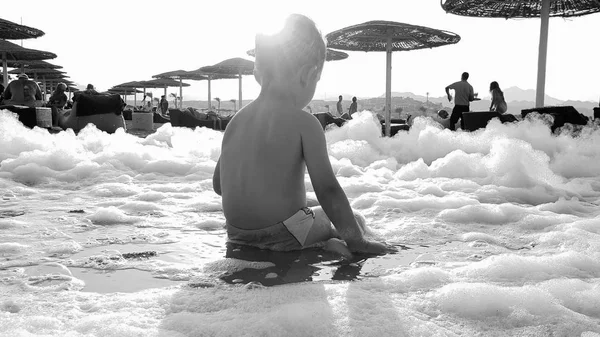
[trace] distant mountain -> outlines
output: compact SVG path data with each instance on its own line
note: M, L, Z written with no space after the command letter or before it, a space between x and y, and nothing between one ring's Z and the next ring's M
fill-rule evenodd
M531 89L524 90L517 87L510 87L504 90L503 90L505 98L507 103L515 101L517 102L521 101L536 102L536 97L535 90ZM544 102L545 105L563 105L563 101L552 97L548 95L545 95Z

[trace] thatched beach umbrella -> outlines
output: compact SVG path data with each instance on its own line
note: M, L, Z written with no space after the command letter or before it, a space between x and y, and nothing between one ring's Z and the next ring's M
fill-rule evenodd
M132 94L143 93L143 91L128 87L120 87L116 86L107 90L108 93L115 94L123 95L123 99L126 103L127 97L127 96Z
M45 93L47 83L46 82L46 78L53 78L67 74L65 72L50 68L34 68L26 67L21 69L16 69L9 71L9 74L17 74L24 73L31 77L35 79L41 79L44 89Z
M4 85L7 86L8 84L7 61L28 60L39 60L52 59L57 57L55 54L48 52L25 48L21 47L16 44L0 39L0 53L2 53L2 58L4 79Z
M109 92L119 93L124 95L128 95L136 93L143 93L143 91L132 88L126 87L122 87L116 86L106 90Z
M24 39L35 38L43 36L45 33L39 29L33 28L15 23L4 19L0 19L0 39L9 40L19 40Z
M45 74L66 74L66 72L55 69L49 68L35 68L25 67L27 68L18 69L14 69L8 72L10 74L17 74L24 73L28 75Z
M326 61L335 61L342 60L348 58L349 55L347 53L327 48L326 51ZM251 49L246 52L249 56L255 57L255 49Z
M153 78L158 79L171 79L179 81L181 104L181 109L183 106L183 97L182 90L183 84L182 80L205 80L209 78L202 75L196 74L192 74L186 71L182 70L176 70L172 71L163 73L152 76Z
M254 70L254 62L252 61L241 58L231 58L211 66L206 66L198 69L199 71L209 75L237 75L239 78L239 108L242 109L242 75L252 75Z
M491 0L440 0L441 6L446 12L458 15L476 17L501 18L507 19L512 18L534 18L541 17L540 38L539 42L538 65L536 92L536 107L544 107L547 48L549 17L572 17L585 15L600 12L600 0L507 0L503 1Z
M24 60L11 61L7 61L7 66L13 68L36 68L40 69L42 68L47 69L45 68L52 69L61 69L64 67L57 65L55 65L45 61L31 60L30 61Z
M235 75L218 74L208 73L201 71L202 68L200 68L195 70L186 72L191 76L205 76L208 84L208 109L212 109L211 88L211 81L213 80L224 79L230 79L237 78L237 76Z
M129 88L133 90L134 100L134 106L137 106L137 95L138 91L134 89L139 88L143 88L144 86L143 81L129 81L131 82L127 82L116 85L115 87L122 88Z
M431 28L395 22L385 21L372 21L348 27L326 34L327 46L331 48L354 51L386 51L386 112L385 121L386 125L385 130L386 136L390 136L391 130L391 73L392 51L405 51L418 49L431 48L456 43L460 41L460 36L454 33Z
M143 84L142 88L164 88L164 94L166 97L167 93L167 88L170 87L186 87L190 86L189 84L185 83L181 83L172 79L166 78L159 78L161 79L157 79L140 82Z

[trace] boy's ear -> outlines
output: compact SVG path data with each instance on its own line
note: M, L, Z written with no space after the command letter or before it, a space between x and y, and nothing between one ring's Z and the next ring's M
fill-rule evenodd
M299 72L300 82L303 87L306 87L310 82L314 81L317 75L317 68L313 66L307 65L303 65L299 70Z

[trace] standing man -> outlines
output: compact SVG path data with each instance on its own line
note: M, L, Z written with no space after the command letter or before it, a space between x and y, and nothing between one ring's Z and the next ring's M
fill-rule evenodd
M161 98L159 106L160 106L161 112L163 114L167 114L168 110L168 104L169 106L167 99L166 101L165 95L162 95Z
M451 89L455 90L455 95L454 99L455 105L452 111L450 119L450 125L449 129L455 131L455 125L459 118L461 119L461 128L464 129L464 123L462 118L463 112L468 112L470 108L469 103L475 99L473 88L467 81L469 77L469 73L464 72L461 77L461 81L456 82L447 86L445 89L449 103L452 99L452 96L449 91Z
M338 117L342 116L343 112L342 102L343 98L343 97L341 94L337 103L337 109Z

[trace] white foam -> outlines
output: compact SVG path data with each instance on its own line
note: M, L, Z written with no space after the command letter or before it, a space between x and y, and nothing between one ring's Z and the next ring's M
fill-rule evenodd
M141 138L119 131L112 136L89 126L77 135L70 131L53 134L38 128L26 129L7 111L0 111L0 255L4 258L0 270L0 331L9 336L186 336L191 335L348 336L454 336L458 335L527 336L565 335L589 337L599 333L600 299L600 134L596 126L587 126L578 135L552 134L544 120L534 116L514 125L492 121L487 128L472 132L444 130L427 118L415 118L410 131L402 131L392 138L381 137L381 125L368 110L359 113L343 127L329 127L325 135L333 169L352 206L365 216L373 237L410 248L391 255L365 261L316 263L320 281L269 287L224 284L220 277L254 269L267 280L278 280L314 272L294 265L288 270L269 261L245 261L227 258L221 198L212 191L212 175L220 153L223 133L205 128L177 128L167 123L150 136ZM148 282L158 279L170 286L131 293L82 293L85 283L58 267L120 279L125 270L148 274ZM332 279L335 270L370 270L369 276L359 275L360 280L342 282ZM123 253L154 252L150 255L125 259ZM34 276L33 269L55 263L56 268L45 267ZM307 189L314 198L314 189L306 175Z

